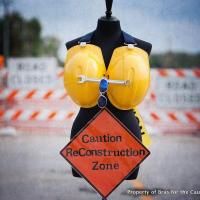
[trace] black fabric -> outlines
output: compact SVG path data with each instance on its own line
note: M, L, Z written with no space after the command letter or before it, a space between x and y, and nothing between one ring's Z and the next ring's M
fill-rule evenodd
M122 31L124 39L124 43L129 44L137 44L136 41L136 39L134 37L123 31Z
M137 44L136 39L134 37L123 31L122 30L123 39L125 44ZM93 32L91 32L87 34L80 38L79 42L83 42L90 43L95 32L94 30Z
M93 32L91 32L87 34L80 38L79 43L82 42L90 43L93 35L94 34L94 30Z

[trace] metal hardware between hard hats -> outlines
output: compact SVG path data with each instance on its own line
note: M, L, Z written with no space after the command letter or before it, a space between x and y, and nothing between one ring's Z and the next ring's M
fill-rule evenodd
M101 93L103 93L107 92L109 83L108 84L108 80L106 78L102 78L104 79L101 79L99 86L99 89Z
M129 80L112 80L108 79L105 77L101 78L103 79L89 78L84 75L79 75L78 78L78 83L80 83L80 84L88 82L99 83L99 87L100 95L98 101L98 105L101 109L102 108L106 107L107 103L107 97L105 95L106 91L107 92L109 84L112 84L125 85L125 86L131 83L130 82Z
M91 78L86 77L88 76L83 75L79 75L78 78L78 83L93 82L95 82L100 83L102 79ZM114 84L125 85L129 85L130 83L130 81L128 80L112 80L104 78L103 79L106 79L109 84Z
M98 104L99 108L103 108L106 107L107 103L107 99L106 96L105 96L102 94L101 93L98 100Z
M107 97L105 95L106 91L107 92L109 84L108 81L108 79L104 78L103 77L100 81L99 86L100 95L98 101L98 105L100 109L101 107L101 109L105 107L106 107L107 103Z

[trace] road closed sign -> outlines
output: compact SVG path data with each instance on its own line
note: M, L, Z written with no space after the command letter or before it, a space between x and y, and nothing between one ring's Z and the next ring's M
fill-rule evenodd
M86 179L101 196L105 198L124 180L132 173L135 169L150 153L148 149L120 122L113 115L109 110L103 109L61 150L61 154L72 166L82 177Z
M159 74L154 78L155 80L153 84L154 88L152 88L153 92L155 93L156 99L155 98L157 107L166 108L173 108L188 109L186 108L192 109L199 108L200 106L200 71L198 70L177 70L167 69L169 70L165 70L166 74L159 75Z
M54 88L56 85L56 69L57 65L56 60L55 58L12 58L8 60L8 86L9 88L18 89L39 89Z

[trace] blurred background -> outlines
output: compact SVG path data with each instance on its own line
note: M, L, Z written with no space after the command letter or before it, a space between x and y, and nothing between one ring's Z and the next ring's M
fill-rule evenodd
M93 189L83 180L72 177L70 167L58 153L69 140L71 126L79 108L72 102L63 86L63 68L66 52L65 43L73 39L95 30L98 18L104 15L106 9L104 0L47 0L43 1L35 0L0 0L0 159L0 200L31 199L65 199L70 200L91 199L100 199ZM120 20L122 29L135 37L152 43L153 47L150 57L151 71L151 86L145 99L139 108L147 130L151 137L152 143L149 148L152 155L142 163L138 179L134 181L125 181L111 194L110 199L120 200L139 199L147 200L154 199L200 199L200 174L199 168L200 162L200 58L200 14L199 10L200 4L199 0L156 0L152 1L146 0L141 1L131 0L114 0L112 13ZM174 190L176 194L159 194L152 196L130 195L127 190ZM183 196L181 190L189 192ZM194 195L192 191L199 191L199 193Z
M53 56L57 58L62 65L66 52L64 43L91 31L96 28L97 20L100 16L104 15L105 9L105 3L101 0L96 0L92 2L89 0L77 1L79 0L60 0L59 4L55 0L50 0L43 2L27 0L15 1L17 0L1 0L0 16L1 18L1 26L0 54L7 54L12 57L33 56ZM195 0L160 1L156 0L152 2L145 0L139 2L132 0L122 1L124 0L115 0L113 6L113 15L117 17L121 22L122 29L128 32L134 36L153 43L153 49L151 59L151 67L191 67L198 66L200 61L199 54L199 46L197 45L200 41L199 36L200 27L199 16L200 18L199 7L199 2Z

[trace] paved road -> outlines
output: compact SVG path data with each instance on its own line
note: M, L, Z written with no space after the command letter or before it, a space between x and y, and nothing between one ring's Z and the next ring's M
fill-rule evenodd
M64 159L59 154L60 149L66 144L66 137L62 135L39 135L20 134L11 137L0 136L0 200L91 200L100 199L87 183L82 179L72 177L70 167ZM200 137L173 136L153 136L153 144L150 149L151 155L142 165L138 179L134 184L138 187L142 187L142 184L148 189L160 191L168 189L170 193L177 192L177 195L172 194L158 195L151 197L140 196L133 195L133 181L125 181L112 194L109 199L116 200L129 200L136 199L149 200L156 199L160 200L167 199L200 199L200 195L181 195L179 190L186 190L190 193L190 190L200 190Z

